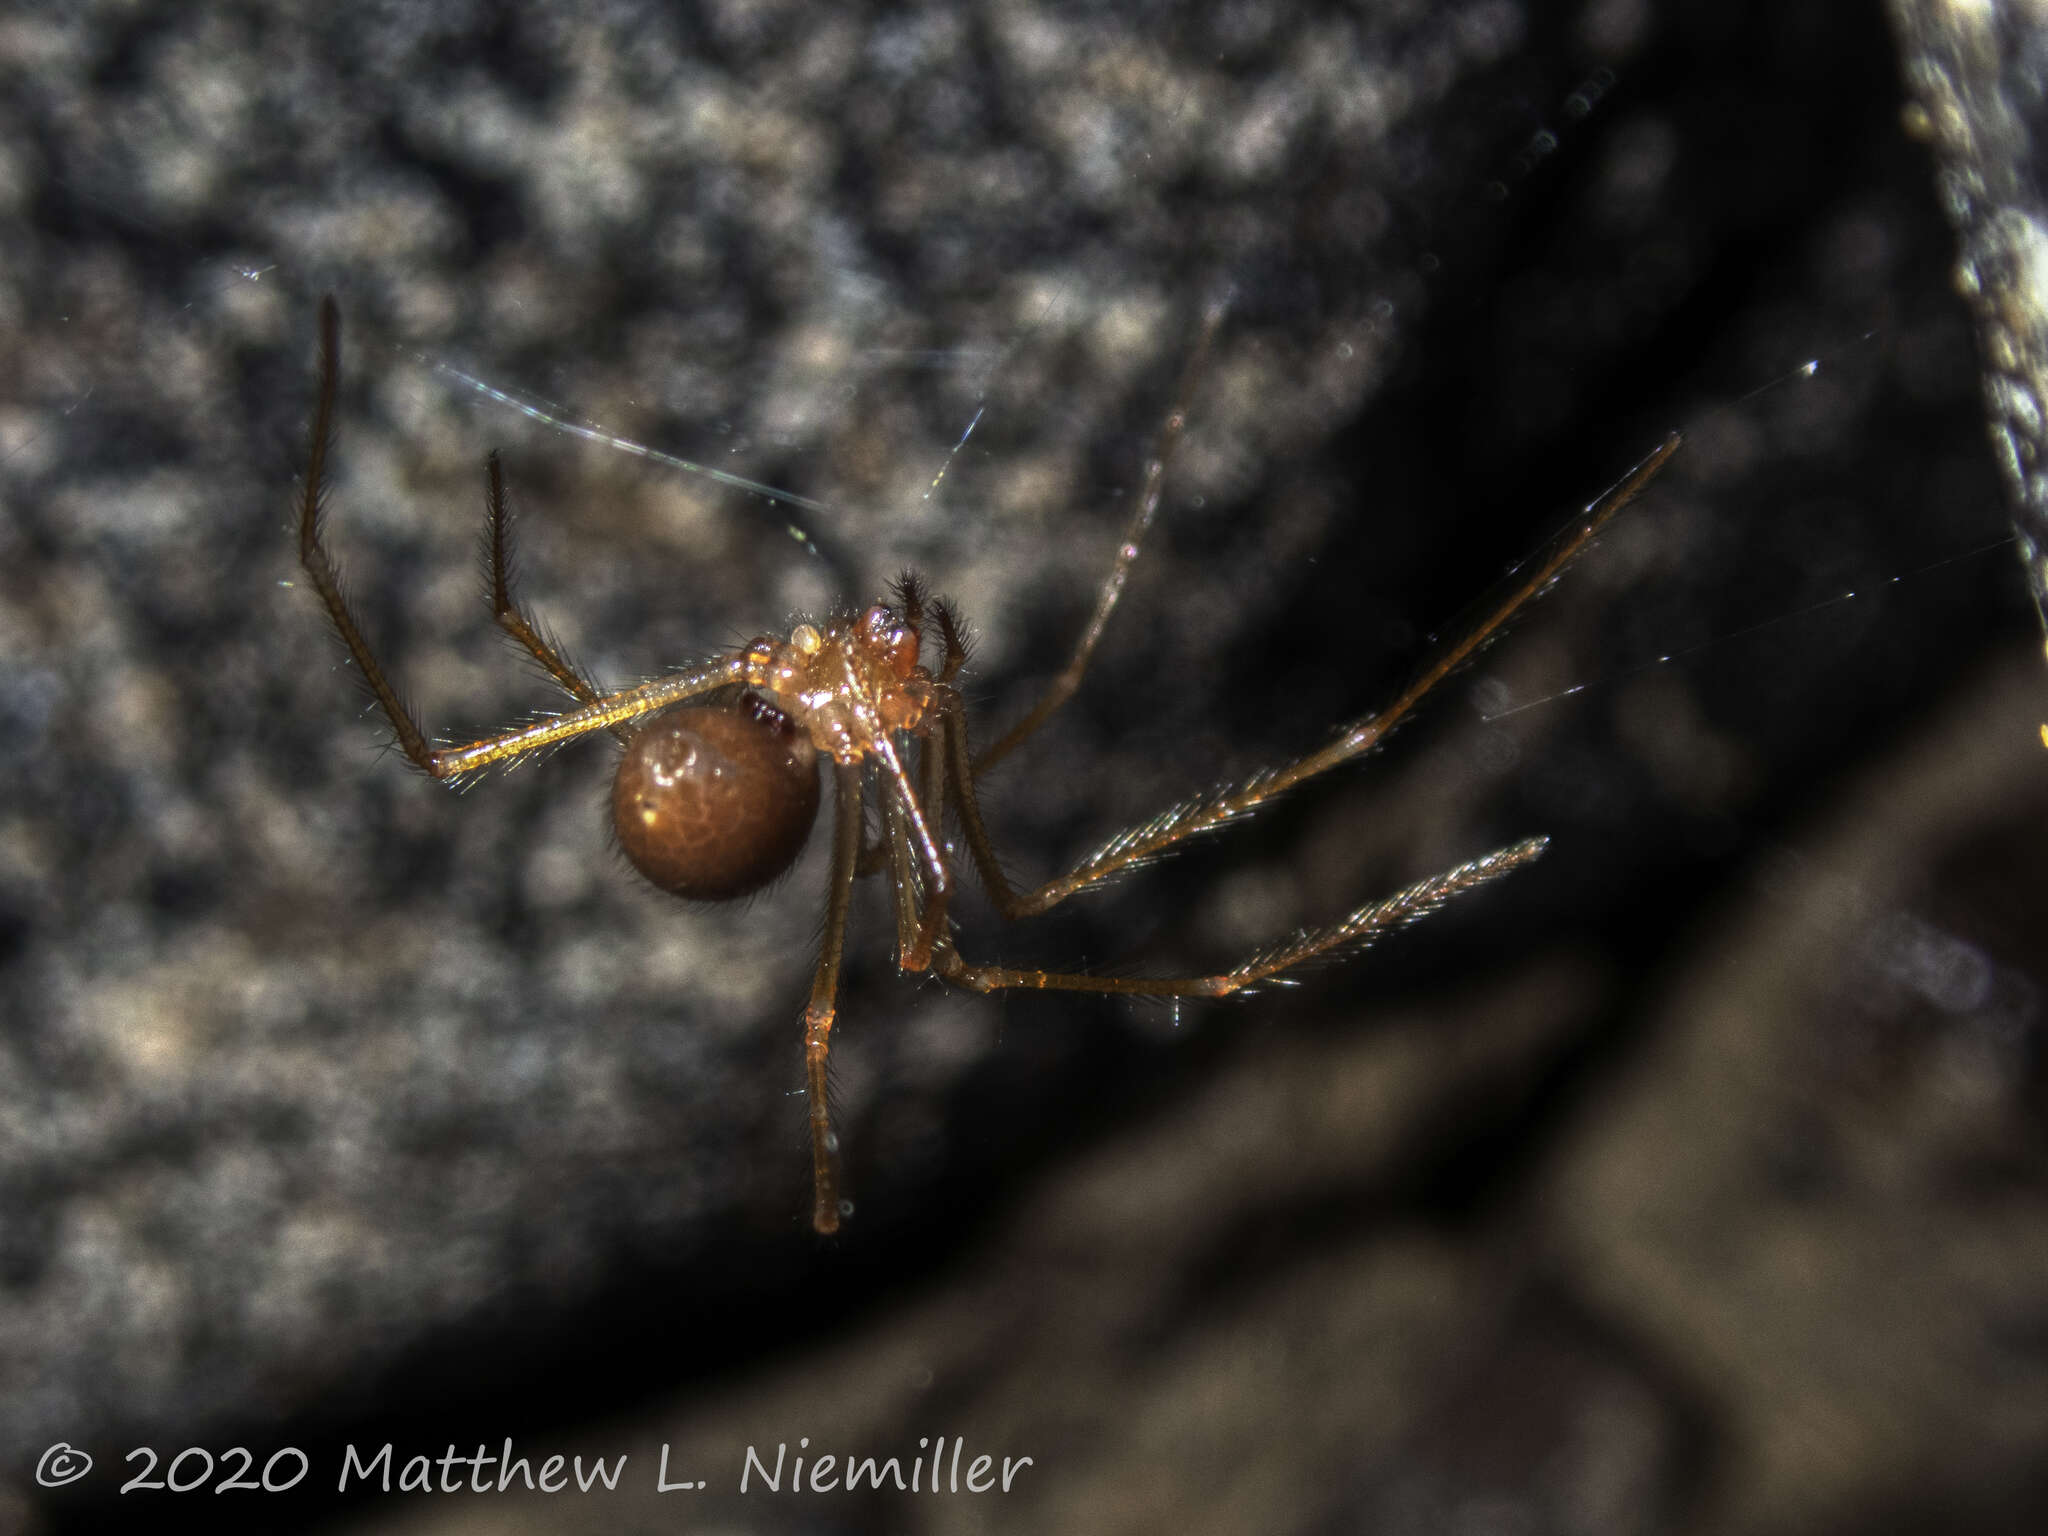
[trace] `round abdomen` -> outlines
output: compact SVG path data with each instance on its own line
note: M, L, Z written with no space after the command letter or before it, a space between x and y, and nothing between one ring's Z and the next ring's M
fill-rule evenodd
M817 752L784 714L750 692L729 706L679 705L654 716L628 744L613 783L613 822L620 846L636 869L655 886L692 900L727 900L758 891L788 869L807 840L819 803Z

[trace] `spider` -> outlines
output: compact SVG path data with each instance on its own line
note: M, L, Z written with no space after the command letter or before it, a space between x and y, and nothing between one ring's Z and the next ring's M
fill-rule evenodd
M1345 725L1325 747L1185 801L1115 834L1066 873L1032 889L1013 886L992 848L977 797L980 775L1023 743L1078 688L1159 505L1166 469L1185 424L1189 394L1223 313L1212 305L1146 469L1142 492L1073 654L1035 706L993 744L974 754L957 682L967 654L959 614L908 572L886 602L795 625L786 637L764 635L714 658L621 690L604 691L568 662L511 594L504 476L495 451L485 459L489 593L494 617L577 703L566 712L457 746L433 745L371 651L322 538L325 492L339 375L339 310L330 295L319 306L318 392L297 512L300 563L411 764L445 782L602 730L622 744L611 800L612 825L624 856L652 885L691 901L726 901L756 893L790 868L808 839L820 804L818 757L830 760L835 822L823 935L803 1024L815 1231L832 1234L848 1210L839 1197L826 1079L848 909L858 879L885 873L894 910L898 966L973 990L1044 989L1170 998L1232 995L1330 953L1358 947L1538 858L1547 840L1535 836L1431 876L1319 929L1299 931L1217 973L1188 976L1112 976L977 964L958 949L948 914L958 877L944 823L953 816L977 876L1006 920L1036 915L1196 836L1247 816L1295 786L1365 754L1546 586L1653 479L1681 444L1675 433L1591 505L1384 709ZM879 836L863 845L870 780L880 801Z

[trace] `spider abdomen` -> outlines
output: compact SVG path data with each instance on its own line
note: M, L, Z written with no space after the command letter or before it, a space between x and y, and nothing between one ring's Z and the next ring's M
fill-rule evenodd
M633 866L655 886L687 899L713 901L737 898L761 889L790 868L807 840L818 809L817 752L787 716L751 691L729 706L678 705L655 716L630 741L618 766L613 789L613 822L619 844Z

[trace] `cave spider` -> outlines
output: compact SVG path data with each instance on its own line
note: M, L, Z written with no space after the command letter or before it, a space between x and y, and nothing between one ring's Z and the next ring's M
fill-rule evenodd
M816 756L832 761L834 827L826 915L804 1031L815 1231L831 1234L841 1221L826 1073L847 914L857 879L886 873L896 922L898 966L983 993L1018 987L1173 998L1225 996L1413 921L1540 856L1546 840L1532 837L1429 877L1320 929L1300 931L1212 975L1157 977L1054 972L972 963L956 948L948 912L956 882L944 820L952 812L980 880L1005 919L1036 915L1195 836L1247 816L1292 787L1366 753L1547 585L1652 480L1680 445L1674 434L1597 500L1383 710L1346 724L1323 748L1183 802L1115 834L1066 873L1030 890L1012 885L993 851L978 804L977 777L1024 742L1077 687L1118 599L1161 496L1165 472L1184 425L1187 398L1223 312L1213 305L1155 447L1138 502L1074 653L1034 708L979 756L972 753L957 679L966 657L961 621L948 602L930 600L915 573L902 576L889 603L796 625L787 637L762 636L717 658L617 691L602 690L566 660L511 595L503 475L495 452L486 459L489 586L494 617L578 703L568 712L459 746L433 746L371 652L321 535L339 370L339 314L331 295L320 302L318 391L297 511L300 562L408 760L437 780L452 780L596 731L610 731L624 747L611 795L613 826L624 855L651 884L690 900L720 901L755 893L789 868L808 839L820 801ZM880 791L880 837L862 846L868 778ZM936 629L937 671L922 662Z

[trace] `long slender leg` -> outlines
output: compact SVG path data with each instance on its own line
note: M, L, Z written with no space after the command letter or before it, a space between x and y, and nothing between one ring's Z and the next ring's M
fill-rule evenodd
M529 652L562 689L584 705L596 703L604 693L568 660L558 644L513 596L514 559L510 509L498 453L494 449L487 455L487 506L486 559L494 621ZM631 734L621 725L611 730L624 743Z
M920 741L919 776L923 784L916 804L899 790L885 797L882 848L887 857L897 922L898 965L903 972L931 968L937 949L946 945L945 922L951 891L950 849L940 849L937 865L920 858L922 829L939 830L944 821L944 790L948 769L946 737L936 732ZM932 880L927 873L928 866L942 870L944 880Z
M937 726L920 738L918 755L919 803L925 824L943 839L951 747L942 722L961 711L961 700L953 686L967 659L967 648L957 613L950 603L942 600L933 606L942 637L943 657L935 682ZM926 895L912 843L913 828L908 814L899 814L898 796L889 800L885 839L897 901L899 967L906 970L923 969L929 963L934 945L946 943L943 934L944 902L919 904ZM950 847L940 855L946 859L950 878Z
M899 613L910 632L921 640L926 609L926 588L923 578L914 571L906 569L895 584L895 594ZM857 865L857 878L868 878L892 866L894 850L886 823L873 843L863 846ZM927 797L932 780L930 769L937 766L929 760L929 753L921 743L917 773L924 784ZM950 606L942 601L938 606L943 610L942 619L950 626L954 623ZM953 674L949 673L938 681L949 684ZM931 819L935 829L940 818L935 815ZM896 803L885 797L885 807ZM898 946L907 952L908 945Z
M890 867L891 851L886 837L878 837L874 842L864 845L856 864L856 879L867 879Z
M920 923L921 880L906 821L893 797L885 797L883 804L883 833L880 846L886 858L896 925L899 960L916 944Z
M301 486L298 525L301 563L363 680L383 710L406 757L420 769L433 773L433 753L415 716L390 683L371 650L347 600L338 569L327 554L320 536L326 495L325 462L333 439L333 421L339 373L339 315L332 296L325 296L319 307L319 382L306 472Z
M1286 940L1253 954L1226 971L1202 976L1125 977L1019 969L966 962L947 941L934 954L934 969L945 979L982 993L1006 989L1058 990L1161 997L1221 997L1277 977L1309 960L1369 944L1381 935L1427 917L1453 898L1478 888L1535 860L1543 851L1547 840L1538 837L1501 849L1417 883L1385 899L1358 908L1336 924L1317 930L1302 930Z
M927 969L950 900L952 881L945 857L938 844L938 816L927 817L894 744L885 736L879 739L873 751L894 811L899 814L906 834L916 849L924 882L925 903L911 944L899 952L899 968L908 972Z
M822 1236L837 1231L840 1215L834 1159L837 1144L831 1129L827 1090L830 1034L836 1013L836 997L843 953L846 922L862 844L862 785L859 765L835 765L835 817L833 854L822 943L811 996L805 1015L806 1082L814 1166L813 1228Z
M928 731L919 742L916 790L893 751L885 748L877 753L892 792L886 799L881 851L888 857L898 917L898 962L903 971L925 970L930 965L936 944L941 943L953 879L947 852L942 845L949 758L948 738L942 728ZM939 721L961 714L961 700L952 686L966 661L967 651L957 615L950 603L940 601L932 607L941 632L944 655L935 683L935 711ZM876 850L863 851L863 868Z
M1096 606L1070 660L1030 711L972 763L976 774L985 770L1014 750L1072 695L1077 688L1128 581L1129 573L1160 504L1166 473L1185 427L1189 400L1205 366L1209 348L1228 306L1220 299L1207 308L1197 344L1184 369L1173 402L1147 463L1142 492L1097 599Z
M1231 786L1187 800L1146 821L1117 832L1069 872L1031 891L1018 891L1005 876L984 827L967 754L964 722L957 710L948 712L942 724L949 740L952 791L978 874L1001 912L1011 919L1039 913L1123 870L1159 856L1186 839L1232 822L1296 785L1364 754L1385 738L1445 678L1484 648L1531 599L1543 592L1619 511L1636 498L1676 452L1682 440L1675 433L1588 508L1576 523L1529 567L1475 624L1435 655L1388 708L1348 724L1328 746Z
M761 686L765 682L744 654L726 656L602 696L579 709L477 740L466 745L432 750L424 767L437 778L455 778L498 762L511 760L590 732L604 729L735 683Z
M917 797L926 823L936 835L943 822L944 788L946 769L942 738L935 733L920 740L915 772L918 789ZM867 878L894 867L895 852L892 835L885 829L875 841L863 847L857 869L858 878ZM884 803L893 808L898 801L890 796Z
M332 438L339 369L339 314L333 298L324 296L319 309L319 380L306 473L301 487L298 519L301 563L361 676L382 709L409 761L437 779L453 778L495 762L511 759L587 732L615 727L634 717L732 683L753 681L746 655L733 655L604 696L593 692L578 710L532 725L512 729L457 748L434 748L376 659L347 600L341 574L321 539L326 495L326 461ZM558 681L586 683L548 649L512 603L503 560L503 487L494 457L490 469L495 607L508 610L528 631L519 637L554 671L550 658L561 665Z

